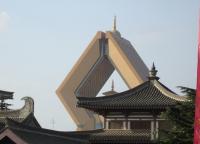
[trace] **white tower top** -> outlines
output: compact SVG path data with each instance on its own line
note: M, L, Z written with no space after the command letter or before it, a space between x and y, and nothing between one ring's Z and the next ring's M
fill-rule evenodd
M116 24L116 16L114 16L113 26L113 30L114 32L117 31Z

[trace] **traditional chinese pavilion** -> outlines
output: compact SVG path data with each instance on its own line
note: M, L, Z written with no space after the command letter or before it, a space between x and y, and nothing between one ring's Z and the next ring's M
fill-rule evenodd
M104 128L98 132L91 135L90 139L91 143L153 143L161 136L159 130L170 129L170 123L164 119L159 115L163 112L169 107L175 106L177 103L186 101L186 97L177 95L165 86L159 81L159 77L157 77L157 71L154 64L149 72L149 76L147 81L140 85L134 88L124 92L108 96L96 97L78 97L78 106L87 109L96 113L104 117Z

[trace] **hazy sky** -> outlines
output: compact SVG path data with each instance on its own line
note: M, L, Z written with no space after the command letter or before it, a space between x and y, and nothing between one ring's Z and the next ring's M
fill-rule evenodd
M55 91L87 46L97 31L102 31L111 30L112 26L113 16L117 15L117 28L123 37L129 40L133 45L148 67L151 67L152 62L154 61L158 70L158 74L160 81L173 90L177 92L176 86L186 86L195 88L196 79L197 51L197 39L199 0L100 0L102 1L95 0L34 0L30 1L24 0L0 0L0 89L15 92L15 107L20 108L24 103L19 99L25 96L30 96L34 98L35 102L35 115L41 125L47 128L53 128L52 118L55 122L54 128L58 130L75 130L75 125L65 110L62 104L55 94ZM116 91L122 91L127 89L119 77L115 72L102 91L110 89L111 79L115 79Z

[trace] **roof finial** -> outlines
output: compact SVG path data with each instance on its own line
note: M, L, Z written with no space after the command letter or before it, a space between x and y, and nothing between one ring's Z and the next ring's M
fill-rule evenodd
M108 96L113 95L117 93L114 89L114 80L112 80L111 90L109 91L104 92L103 95Z
M114 91L114 80L112 80L111 91Z
M114 16L113 27L113 31L117 31L116 26L116 16Z
M159 80L159 77L157 77L157 72L156 68L154 64L154 61L151 69L149 72L149 80Z

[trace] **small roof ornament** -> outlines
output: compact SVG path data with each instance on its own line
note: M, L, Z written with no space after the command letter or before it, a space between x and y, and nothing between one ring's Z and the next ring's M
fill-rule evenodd
M112 80L111 91L114 91L114 80Z
M154 63L154 61L151 69L149 72L149 78L148 76L149 80L159 80L159 77L157 77L157 72L159 71L157 71L155 66Z
M109 91L104 92L103 95L108 96L113 95L117 93L119 93L115 91L114 88L114 80L112 80L111 90Z

